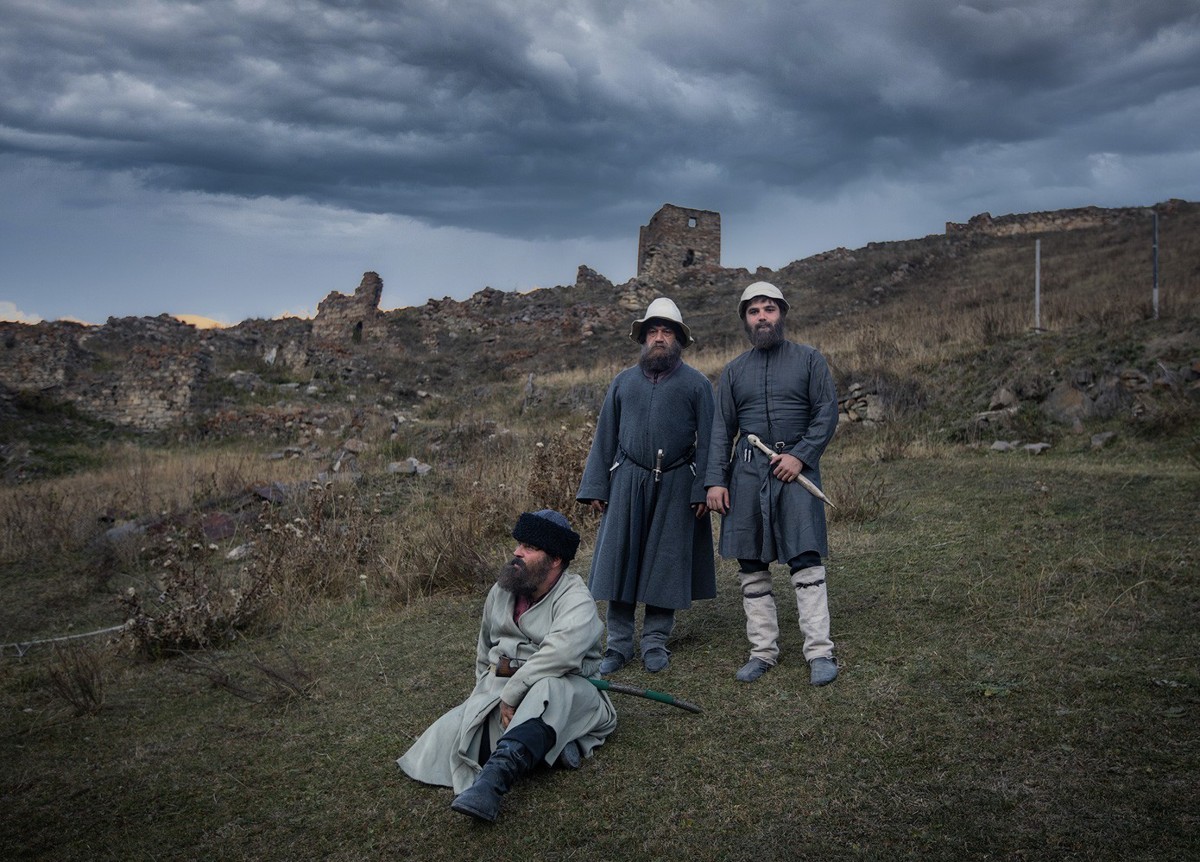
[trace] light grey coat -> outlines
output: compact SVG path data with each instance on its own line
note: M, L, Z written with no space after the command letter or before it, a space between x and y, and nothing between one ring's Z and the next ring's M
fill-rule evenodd
M501 700L517 708L509 727L539 717L556 731L556 743L545 756L546 764L554 764L565 745L576 740L586 757L616 728L616 713L606 693L597 689L585 678L596 674L601 658L602 627L595 602L581 578L565 571L550 592L521 615L519 623L513 620L515 595L495 584L485 602L477 646L475 687L468 699L436 720L397 762L406 775L425 783L452 787L457 794L471 785L481 768L478 761L486 721L492 750L502 734L498 708ZM524 662L512 677L500 678L493 672L502 654Z
M786 341L769 350L751 349L729 362L719 379L705 486L726 486L730 493L730 511L723 519L719 547L722 557L787 562L805 551L816 551L824 558L828 553L824 505L796 482L782 483L770 474L769 457L745 443L745 437L752 432L768 445L783 444L779 451L793 455L803 462L803 475L821 487L820 458L834 434L838 417L836 389L826 360L815 348Z

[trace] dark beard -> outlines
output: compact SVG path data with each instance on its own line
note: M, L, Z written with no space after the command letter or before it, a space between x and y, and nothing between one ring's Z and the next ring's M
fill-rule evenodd
M674 341L664 349L651 352L652 348L647 342L643 344L639 363L644 372L655 375L671 370L680 361L682 346L678 341Z
M529 564L515 557L506 564L502 566L497 576L497 583L504 589L516 595L528 597L532 596L541 585L549 569L549 558L545 559L541 564Z
M744 324L747 335L753 347L759 349L768 350L783 342L785 337L784 330L784 321L781 317L777 324L760 324L756 327L752 327L748 322Z

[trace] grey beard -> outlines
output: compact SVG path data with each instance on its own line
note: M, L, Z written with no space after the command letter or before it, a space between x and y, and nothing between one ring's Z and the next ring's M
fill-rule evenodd
M765 350L772 348L784 341L785 335L785 321L781 318L778 323L763 329L756 329L746 322L745 329L749 340L754 348Z
M682 352L682 345L677 341L668 346L666 350L653 355L649 352L651 348L648 344L643 344L639 363L644 372L651 374L660 374L673 368L680 360Z
M504 589L516 595L529 597L533 595L541 584L546 573L545 569L537 566L531 567L523 561L515 557L502 566L497 576L497 582Z

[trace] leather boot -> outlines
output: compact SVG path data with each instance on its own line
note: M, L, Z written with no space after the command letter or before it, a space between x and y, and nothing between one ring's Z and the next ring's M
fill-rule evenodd
M473 784L454 799L450 805L453 810L489 822L494 822L498 815L502 797L508 792L519 778L531 770L536 763L534 753L520 741L502 737Z

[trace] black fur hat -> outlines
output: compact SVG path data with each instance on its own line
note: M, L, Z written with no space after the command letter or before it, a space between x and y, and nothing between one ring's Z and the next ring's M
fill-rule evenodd
M513 538L522 543L539 549L554 557L561 557L564 567L569 564L574 557L580 543L580 536L572 530L566 518L556 510L544 509L534 513L522 513L512 531Z

